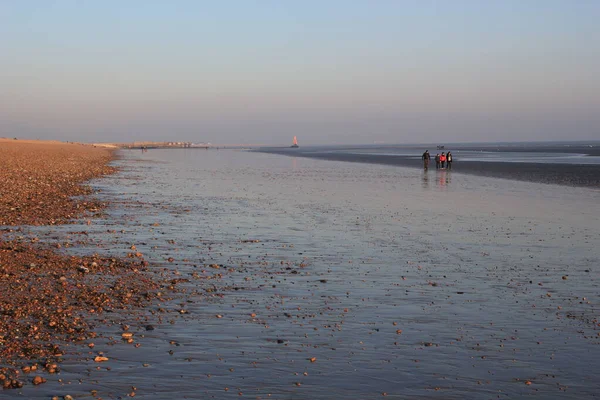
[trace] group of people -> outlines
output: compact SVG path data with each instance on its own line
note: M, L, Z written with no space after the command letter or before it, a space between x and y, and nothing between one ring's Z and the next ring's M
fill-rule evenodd
M435 159L436 165L436 169L452 169L452 155L450 151L446 153L444 152L436 154ZM430 157L428 150L422 155L422 159L424 163L424 169L427 170L429 165Z

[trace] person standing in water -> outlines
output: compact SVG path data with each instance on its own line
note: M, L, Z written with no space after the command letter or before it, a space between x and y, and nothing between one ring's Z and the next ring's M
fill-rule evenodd
M452 167L452 156L451 152L448 152L446 158L447 168L449 171Z
M436 169L439 169L440 167L440 156L438 152L435 157L436 167Z
M430 157L428 150L427 150L423 153L422 158L424 165L424 170L428 170L428 168Z
M445 152L442 152L440 156L440 161L441 169L443 169L445 168L445 164L446 158Z

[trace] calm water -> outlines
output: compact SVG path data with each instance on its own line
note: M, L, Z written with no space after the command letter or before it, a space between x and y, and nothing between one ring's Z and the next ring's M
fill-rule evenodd
M240 151L181 150L123 151L122 172L97 183L102 197L113 202L106 218L87 225L66 226L51 232L63 241L76 240L72 232L87 230L94 241L74 252L100 251L124 256L133 243L157 271L175 271L188 281L185 294L173 302L159 305L167 312L149 317L156 330L145 332L146 321L129 321L141 347L98 340L93 353L74 354L62 365L61 385L54 380L35 388L28 386L20 393L27 399L67 393L81 399L95 389L101 398L125 397L136 386L136 398L157 399L190 398L358 399L387 398L461 399L466 398L594 398L600 391L600 340L598 323L600 240L600 190L538 184L392 166L325 161ZM111 360L100 367L87 358L103 350ZM104 328L106 337L119 332L117 325ZM222 278L204 279L219 272ZM218 271L208 265L220 264Z

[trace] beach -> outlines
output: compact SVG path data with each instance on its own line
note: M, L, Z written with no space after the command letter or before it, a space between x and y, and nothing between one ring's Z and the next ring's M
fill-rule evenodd
M45 287L57 297L65 296L62 281L75 296L80 289L86 295L40 313L24 307L1 315L13 324L22 320L16 314L37 316L48 325L54 321L65 329L40 334L31 356L42 360L32 374L33 362L13 351L14 361L3 373L15 381L15 388L0 392L0 398L17 395L39 399L55 396L164 399L181 398L325 399L336 398L517 398L537 395L544 398L593 398L600 388L594 374L598 366L598 231L594 217L599 211L599 193L591 188L526 182L400 166L313 159L234 150L205 151L185 150L121 150L109 165L118 171L90 181L93 194L86 202L97 205L67 224L5 227L3 246L9 246L14 268L0 282L22 298L16 305L42 303L34 289L20 296L18 287ZM26 348L10 333L11 348ZM48 381L34 386L37 375ZM38 332L24 324L19 331ZM41 274L31 273L48 261Z
M114 157L110 151L86 145L46 141L0 139L0 173L3 184L0 188L0 225L33 225L62 223L88 213L93 214L100 206L91 202L74 200L73 197L89 194L90 190L82 185L85 181L115 171L106 164Z
M73 342L92 348L97 334L89 315L101 315L107 311L139 309L153 298L152 292L157 286L155 282L142 276L147 264L141 260L132 258L128 260L103 257L96 254L82 257L68 255L60 251L61 243L41 242L36 236L22 232L23 225L43 226L69 223L78 218L95 218L106 205L88 198L92 190L84 184L90 179L116 172L107 165L115 157L112 152L87 145L49 142L0 139L0 225L4 225L0 238L0 382L5 390L18 389L26 385L40 385L58 374L62 357ZM9 394L0 392L0 398Z
M0 4L3 36L0 90L0 400L162 400L189 399L318 400L347 399L508 400L513 399L588 400L600 398L600 62L600 1L525 2L521 1L292 1L274 2L64 1L5 1Z

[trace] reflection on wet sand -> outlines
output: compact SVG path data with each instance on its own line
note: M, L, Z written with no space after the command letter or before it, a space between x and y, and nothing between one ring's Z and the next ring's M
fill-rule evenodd
M429 188L429 178L428 171L423 171L422 174L422 187L425 188Z
M438 173L438 186L443 187L447 186L450 182L451 173L450 173L445 170L439 170Z

